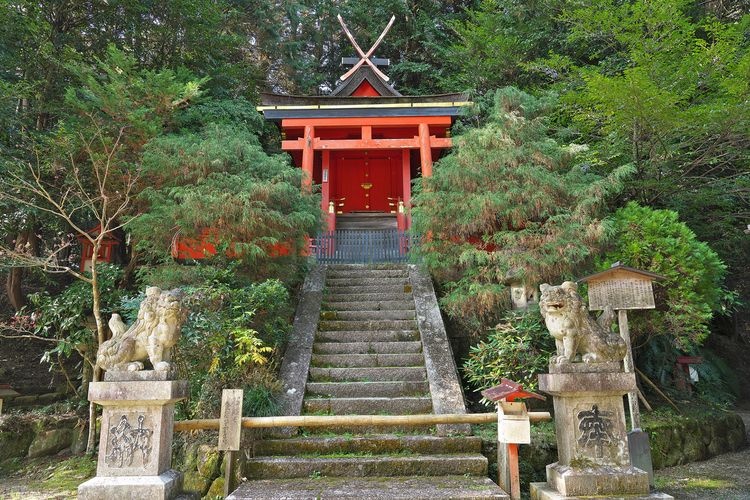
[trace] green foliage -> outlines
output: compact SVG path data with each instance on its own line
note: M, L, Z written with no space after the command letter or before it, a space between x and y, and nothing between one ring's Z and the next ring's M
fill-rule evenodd
M95 117L105 126L112 127L114 133L119 127L128 126L127 142L140 146L149 139L161 133L165 122L173 111L182 107L201 95L200 88L207 80L190 79L184 71L180 74L168 69L153 71L140 68L137 61L130 55L110 44L103 59L95 58L96 64L92 66L80 63L69 63L70 70L81 82L79 86L69 87L65 93L65 103L84 119L77 123L66 123L64 127L76 131L84 127Z
M689 351L690 355L703 357L703 363L691 366L698 371L699 381L694 386L693 396L692 400L724 407L731 405L741 393L736 373L726 363L709 349L699 348L694 348ZM688 395L684 392L678 391L675 382L675 377L683 375L675 373L677 357L682 354L667 335L662 335L651 338L637 347L635 359L638 368L665 391L670 394L676 399L684 400Z
M698 374L699 379L695 386L698 397L702 400L719 406L728 407L732 405L740 394L739 382L736 374L733 369L729 367L725 361L711 351L706 349L701 349L698 353L703 359L703 363L694 366Z
M556 127L573 135L575 142L588 144L591 170L604 175L623 165L631 165L635 173L624 183L623 198L658 208L676 209L691 229L714 248L731 270L727 277L728 285L748 297L750 242L743 231L750 222L748 206L750 152L750 115L746 112L750 78L750 16L740 3L698 3L687 0L644 1L516 2L485 0L468 10L465 18L452 24L459 38L449 49L447 61L456 69L445 76L450 84L483 92L508 83L544 92L553 89L560 94L563 105L553 118Z
M655 210L632 202L616 212L614 217L616 230L611 249L605 255L601 268L607 268L617 260L629 266L650 271L665 276L665 280L657 282L663 293L666 310L651 311L635 315L637 322L633 329L634 335L667 335L672 338L676 346L684 350L701 345L709 333L708 325L715 311L719 309L724 295L721 285L726 268L717 255L706 243L700 242L686 225L678 220L678 213L667 210Z
M318 196L301 191L301 171L291 165L286 155L270 156L264 152L255 133L261 122L256 112L242 102L204 105L199 110L233 109L234 113L226 113L219 123L205 122L198 125L196 111L189 111L179 120L188 127L180 132L156 138L147 145L143 165L143 172L150 185L141 195L142 202L148 206L147 212L131 225L131 229L139 250L152 259L161 260L168 259L175 237L210 241L221 252L240 257L255 270L257 276L279 275L286 269L293 271L301 262L300 254L306 246L306 235L315 233L321 220ZM289 251L286 256L278 256L279 246ZM215 112L203 116L208 120L216 116Z
M683 220L717 251L733 272L729 274L729 284L746 295L748 291L747 239L743 232L749 220L748 215L750 122L746 110L750 76L750 43L747 37L750 15L732 15L733 19L719 19L721 9L715 6L704 6L710 12L702 12L692 1L671 0L660 2L637 1L629 2L603 1L570 6L563 16L568 27L568 42L586 50L586 63L579 65L564 99L575 124L610 166L631 162L636 169L623 194L645 205L678 210Z
M436 164L433 177L416 184L413 213L414 228L421 234L430 234L420 248L425 262L446 291L441 303L450 315L478 328L492 321L510 299L505 285L510 281L521 281L533 286L541 281L557 279L570 273L593 256L608 232L608 225L600 219L600 211L608 194L618 189L630 168L622 167L603 177L594 175L586 164L578 164L576 154L586 150L585 146L573 144L562 146L551 137L547 115L555 99L533 97L514 88L507 88L496 92L493 110L487 123L456 138L456 147Z
M456 34L447 50L447 59L454 70L447 74L445 84L460 89L472 89L484 92L507 85L531 85L559 80L559 64L539 61L553 51L558 52L567 48L564 36L564 26L559 17L566 2L559 0L512 2L500 0L482 0L476 7L468 9L464 18L453 21L451 25Z
M537 390L537 374L546 372L550 358L555 351L554 339L549 335L537 307L525 311L509 311L482 341L470 348L470 353L463 366L463 371L472 388L478 391L499 384L502 378L508 378L523 385L526 390Z
M290 330L291 313L289 292L279 280L268 280L243 286L236 281L232 270L222 273L208 267L204 272L205 281L182 287L186 294L185 304L190 312L174 356L180 374L190 381L191 401L182 406L185 417L206 417L218 415L222 388L245 388L247 392L245 405L250 415L267 415L276 410L275 394L280 390L280 385L273 374L273 369L280 353L279 348L285 341ZM124 301L124 308L133 312L135 300ZM165 286L162 282L152 281L155 286Z
M77 351L88 357L95 334L95 326L92 319L93 302L92 289L89 283L76 280L59 293L55 294L45 291L30 295L28 306L18 313L19 318L31 316L33 320L31 326L33 334L57 341L52 349L45 353L45 359L49 361L51 355L66 357ZM107 316L116 311L124 292L118 289L116 285L122 274L122 270L116 266L101 263L98 267L100 291L102 295L101 313Z

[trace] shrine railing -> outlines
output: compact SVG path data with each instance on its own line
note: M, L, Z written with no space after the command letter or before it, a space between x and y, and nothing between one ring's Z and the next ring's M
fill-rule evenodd
M339 230L321 233L313 240L311 249L318 262L331 264L340 263L367 263L408 262L411 250L419 243L419 238L411 233L392 229L378 230Z

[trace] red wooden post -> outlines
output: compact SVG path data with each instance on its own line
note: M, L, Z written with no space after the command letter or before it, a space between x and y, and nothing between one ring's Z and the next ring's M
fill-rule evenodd
M510 480L510 498L515 500L521 498L520 487L519 458L518 460L518 444L510 443L508 445L508 461Z
M432 159L429 126L427 123L420 123L419 128L420 161L422 173L422 177L432 177L432 166L433 164Z
M364 141L368 141L372 139L372 127L373 126L365 125L361 127L361 139Z
M407 230L410 226L410 216L409 212L411 193L411 184L410 161L410 150L406 149L402 151L402 197L406 212L405 215L405 227Z
M331 170L330 163L330 151L326 150L322 152L322 188L321 192L322 196L321 201L321 208L326 215L327 219L327 227L328 231L335 231L335 205L332 212L331 210L330 187Z
M313 147L314 133L314 126L306 125L304 132L304 141L302 161L302 167L304 178L303 176L302 185L303 189L311 192L313 179L313 165L314 151Z

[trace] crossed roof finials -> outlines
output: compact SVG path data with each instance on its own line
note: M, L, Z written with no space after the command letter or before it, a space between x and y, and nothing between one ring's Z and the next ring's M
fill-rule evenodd
M337 17L342 27L344 32L356 50L360 57L359 61L343 75L340 77L340 81L343 82L354 74L363 64L367 64L375 74L386 82L391 79L383 73L371 59L374 52L382 41L393 24L396 16L392 16L389 22L379 37L366 53L361 48L349 30L340 14Z

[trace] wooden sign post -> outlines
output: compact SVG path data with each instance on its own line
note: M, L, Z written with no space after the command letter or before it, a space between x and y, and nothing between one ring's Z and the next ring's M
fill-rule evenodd
M481 394L487 399L496 403L498 408L498 483L501 488L509 493L511 500L521 500L518 452L518 444L530 444L530 421L525 402L515 402L515 400L529 397L544 400L545 397L535 393L525 391L521 385L508 379L503 378L500 384L491 388L483 390Z
M224 493L225 498L235 489L234 479L235 457L240 448L243 395L243 390L239 389L225 389L222 393L222 402L220 420L218 450L225 451L226 459Z
M627 310L654 309L655 303L652 282L665 278L657 274L628 267L617 262L609 269L577 280L588 284L589 310L603 310L608 307L618 312L618 325L620 334L628 348L624 361L624 372L629 373L635 372L627 314ZM630 392L628 396L629 410L631 422L631 431L628 436L631 457L634 465L649 473L650 482L653 486L653 471L647 435L641 429L641 422L637 392Z

